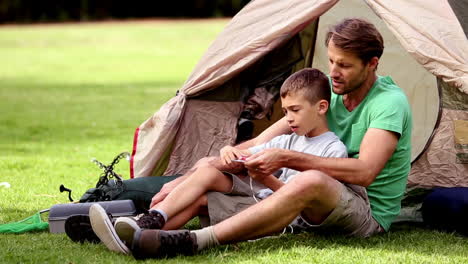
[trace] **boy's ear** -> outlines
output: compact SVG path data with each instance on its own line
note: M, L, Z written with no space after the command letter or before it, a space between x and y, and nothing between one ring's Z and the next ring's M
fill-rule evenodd
M328 112L329 105L328 101L321 99L318 103L318 110L319 114L326 114L327 110Z

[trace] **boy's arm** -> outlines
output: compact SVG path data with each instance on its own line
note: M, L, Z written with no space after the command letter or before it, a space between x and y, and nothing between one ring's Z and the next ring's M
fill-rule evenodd
M325 151L320 155L321 157L336 158L348 158L348 154L346 146L340 141L336 141L332 143L331 143Z
M256 176L252 174L249 174L251 177L264 185L270 189L275 192L282 187L285 183L281 181L277 178L274 175L270 174L263 178L258 180L254 177Z
M266 143L275 137L281 135L286 134L290 134L291 132L286 120L285 117L283 117L265 130L260 134L256 137L250 140L244 142L236 146L239 149L247 149L251 147Z

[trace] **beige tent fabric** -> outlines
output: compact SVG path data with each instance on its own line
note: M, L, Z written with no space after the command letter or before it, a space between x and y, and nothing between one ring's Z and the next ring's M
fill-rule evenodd
M468 94L468 41L458 20L450 6L446 0L394 0L390 1L380 0L366 0L367 4L383 19L389 28L409 53L422 65L429 71L453 86Z
M195 68L183 86L178 96L172 99L150 118L140 126L135 134L130 173L132 177L141 177L153 175L156 163L160 161L167 149L171 147L183 116L186 98L197 95L217 87L233 77L275 48L304 28L334 5L338 0L291 0L285 1L255 0L250 3L236 15L208 49Z
M431 187L437 186L442 187L468 187L468 111L443 109L440 123L434 135L434 137L429 147L417 161L413 165L408 180L408 186Z
M327 51L325 45L325 35L329 27L348 17L354 17L363 18L374 24L379 31L383 36L385 49L380 61L377 73L384 76L388 74L405 92L412 108L413 120L412 143L412 160L415 160L418 155L423 151L433 131L436 124L439 110L439 94L436 77L423 68L413 57L409 55L385 24L362 0L348 0L341 1L326 13L320 17L314 56L313 63L313 67L319 68L328 74L328 60Z
M227 145L233 145L236 137L237 127L237 121L242 109L242 102L218 102L199 100L188 100L181 125L177 134L172 153L171 153L168 167L164 173L166 175L183 174L194 164L201 158L211 156L218 156L221 148ZM186 146L190 146L189 150Z
M338 0L290 0L284 1L256 0L251 2L236 15L216 39L201 59L181 90L189 96L195 95L210 89L214 89L245 69L267 53L298 32L334 5Z
M174 139L180 123L180 117L183 112L186 102L186 97L180 93L179 95L171 99L166 103L150 118L143 123L136 131L135 136L131 164L133 166L130 170L132 178L151 175L156 163L170 146Z
M320 24L330 12L324 13L336 4L337 0L290 0L284 1L254 0L237 14L213 43L199 62L177 96L169 101L152 117L143 123L138 129L135 136L131 167L131 176L139 177L152 175L156 164L172 147L185 112L187 99L216 88L241 72L266 54L325 13L320 19ZM414 113L415 127L413 135L413 159L422 150L432 132L437 114L439 103L436 99L437 93L434 76L423 75L420 65L409 59L402 60L398 59L408 51L427 70L468 94L468 42L461 27L446 0L395 0L391 1L371 0L366 3L380 16L388 27L405 49L400 49L388 44L379 71L381 75L391 75L409 96ZM360 11L365 11L366 16L372 16L370 9L365 6L364 1L359 1L363 7L353 9L353 3L358 0L341 1L344 12L341 18L358 15ZM316 49L315 57L326 56L325 51ZM316 47L323 47L323 40L318 39ZM326 57L320 68L326 72ZM394 69L387 71L384 65L393 65ZM401 78L396 76L397 71L403 74ZM323 36L323 32L319 31L318 36Z

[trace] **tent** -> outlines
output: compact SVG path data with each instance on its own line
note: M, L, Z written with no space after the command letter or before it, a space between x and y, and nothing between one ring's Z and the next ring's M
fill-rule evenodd
M151 117L138 127L135 133L130 169L132 178L156 175L169 175L186 172L201 157L218 155L219 149L225 145L236 143L240 119L254 119L254 136L281 117L277 92L283 80L291 73L305 67L316 67L327 73L324 33L328 26L345 17L363 17L375 24L384 37L385 49L378 71L378 75L390 75L405 91L410 101L414 118L412 164L408 186L468 186L468 108L468 2L461 0L368 0L364 1L354 0L341 1L333 0L294 0L282 1L254 0L243 8L228 24L208 49L175 97L169 100Z

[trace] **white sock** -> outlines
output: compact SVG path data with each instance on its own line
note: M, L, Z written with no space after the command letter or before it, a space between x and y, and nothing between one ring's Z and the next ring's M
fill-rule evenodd
M160 213L163 217L165 221L166 222L167 222L168 218L167 214L162 210L160 209L152 209L148 211L154 211Z
M221 245L215 235L213 226L209 226L202 229L191 231L196 234L198 249L199 251L205 248L213 247L213 246Z

